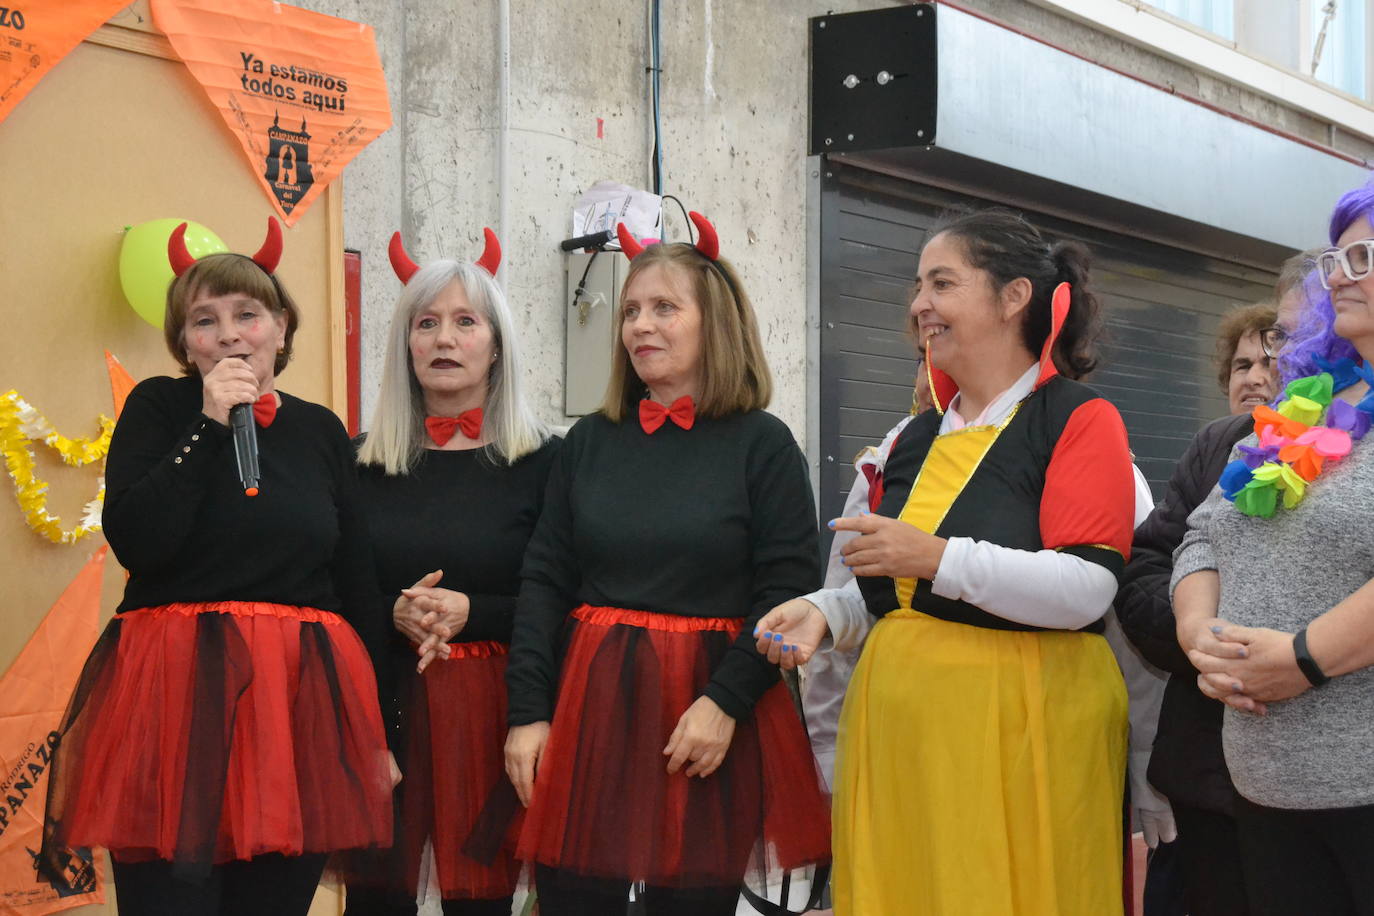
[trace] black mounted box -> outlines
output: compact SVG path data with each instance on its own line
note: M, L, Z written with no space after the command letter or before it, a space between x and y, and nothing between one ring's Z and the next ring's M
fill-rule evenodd
M816 154L931 145L935 141L937 61L936 4L923 2L911 5L861 12L810 18L810 154Z

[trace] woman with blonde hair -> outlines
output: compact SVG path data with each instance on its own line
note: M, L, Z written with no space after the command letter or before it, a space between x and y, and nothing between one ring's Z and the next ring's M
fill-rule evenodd
M527 810L517 855L532 862L543 916L624 913L632 901L647 914L733 915L745 870L795 867L829 859L828 813L823 791L802 724L777 671L754 653L751 633L755 620L773 604L813 589L819 580L817 531L805 460L785 424L763 411L771 395L771 380L752 306L733 267L719 258L715 229L694 212L700 242L642 246L621 227L621 246L631 261L616 320L618 340L604 408L573 426L552 472L546 505L526 558L507 678L510 696L506 767Z
M422 862L426 845L431 845L444 914L509 914L519 866L507 852L486 863L462 851L484 801L502 782L506 705L503 681L520 570L527 542L541 511L546 480L560 441L533 414L524 397L519 342L504 294L493 278L501 257L495 235L486 229L487 249L476 264L444 259L418 267L405 252L397 232L389 252L402 288L390 327L382 383L370 430L358 448L363 510L370 529L379 583L412 599L394 614L391 667L398 675L383 693L401 725L393 738L407 778L398 789L397 843L387 861L375 869L354 868L349 880L348 914L416 913L416 895L424 887Z

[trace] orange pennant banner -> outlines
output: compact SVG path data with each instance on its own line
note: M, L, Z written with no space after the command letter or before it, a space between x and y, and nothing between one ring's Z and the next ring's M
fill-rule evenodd
M385 80L371 26L266 0L152 0L153 20L206 93L241 145L259 182L287 224L292 225L356 154L392 125Z
M0 916L40 916L76 906L105 901L98 868L89 849L69 850L67 856L66 882L59 885L39 876L35 863L41 842L51 754L65 709L86 658L98 638L102 578L107 547L97 551L58 598L10 668L0 678Z
M113 404L114 418L118 419L128 395L136 385L135 381L122 364L109 350L104 351L110 381Z
M129 0L26 0L18 5L0 6L0 121L4 120L10 112L55 65L84 39L126 5Z

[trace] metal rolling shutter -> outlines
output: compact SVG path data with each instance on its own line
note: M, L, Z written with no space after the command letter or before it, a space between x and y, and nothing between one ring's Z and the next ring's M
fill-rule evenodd
M922 246L939 215L953 206L990 206L986 201L827 162L821 195L820 348L820 518L836 517L854 478L852 460L863 446L876 444L910 409L914 368L911 341L906 332L908 294ZM1138 463L1158 499L1175 463L1196 430L1228 409L1225 397L1218 389L1211 358L1219 319L1229 308L1271 298L1274 273L1060 219L1027 212L1028 217L1053 238L1072 238L1086 243L1094 254L1094 287L1104 309L1103 365L1086 381L1117 405L1125 419Z

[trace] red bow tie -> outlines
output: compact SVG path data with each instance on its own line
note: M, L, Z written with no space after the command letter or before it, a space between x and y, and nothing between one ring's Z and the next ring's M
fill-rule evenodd
M258 425L265 428L270 426L274 422L278 409L275 393L269 393L263 395L253 403L253 414Z
M675 400L669 408L648 398L639 402L639 417L640 425L646 434L653 434L670 418L675 425L685 430L690 430L694 424L695 412L693 398L685 395Z
M438 446L442 447L453 438L455 430L461 430L464 436L474 441L479 438L483 421L483 409L479 407L463 412L459 417L426 417L425 426L432 441Z

